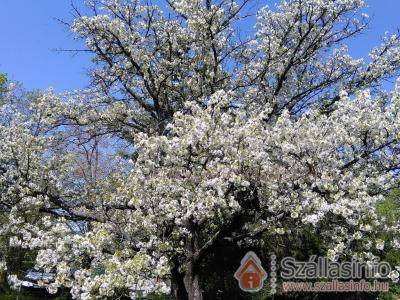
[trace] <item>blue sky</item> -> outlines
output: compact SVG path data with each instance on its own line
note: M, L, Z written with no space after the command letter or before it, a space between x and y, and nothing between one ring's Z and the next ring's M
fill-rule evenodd
M83 45L79 41L74 41L70 32L54 18L60 18L68 21L72 20L70 0L2 0L0 12L0 71L8 74L11 79L20 81L29 89L41 89L52 86L58 91L81 88L88 84L88 79L86 75L87 70L90 66L90 56L83 53L73 56L68 53L55 51L55 49L83 49ZM371 29L350 44L351 53L357 57L365 56L370 48L379 43L381 35L386 31L394 32L400 25L400 0L367 0L369 7L365 10L371 17ZM84 0L73 0L78 6L82 4ZM260 0L271 5L272 0Z

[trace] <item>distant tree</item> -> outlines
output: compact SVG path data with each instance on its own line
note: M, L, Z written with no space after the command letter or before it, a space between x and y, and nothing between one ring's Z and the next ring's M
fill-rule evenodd
M400 161L400 87L387 94L381 87L382 82L398 75L400 68L400 41L398 35L384 37L381 45L371 50L368 61L351 57L344 43L365 31L369 19L361 13L364 0L284 0L274 9L264 7L258 11L255 32L240 31L255 1L209 0L166 0L162 8L136 0L89 0L90 15L77 14L71 28L79 39L83 37L96 65L91 73L92 83L90 89L60 97L50 92L39 93L25 111L8 109L4 105L1 117L10 121L0 127L0 204L5 216L0 232L12 246L38 250L36 266L57 273L56 281L46 287L54 293L58 286L68 287L76 299L136 297L141 293L170 293L177 299L202 300L207 287L207 271L212 269L212 257L220 255L222 246L232 253L239 247L254 247L280 250L292 247L308 253L315 249L304 249L300 239L317 237L323 252L333 259L351 257L369 261L383 256L387 248L400 249L398 220L387 221L375 208L397 184ZM18 277L9 274L10 283L18 285ZM399 275L394 271L390 276L396 281ZM113 147L99 147L100 141Z
M0 128L12 128L21 116L26 113L25 119L33 117L28 112L32 103L36 101L40 94L39 92L29 92L24 89L20 83L8 81L5 75L1 77L2 83L0 89ZM5 276L7 272L24 276L27 270L34 267L37 251L26 248L15 247L9 244L10 235L6 231L0 230L2 234L0 237L0 290L6 286L6 280ZM0 164L0 173L2 176L2 183L0 186L0 193L2 201L0 203L0 223L3 225L8 223L12 208L11 195L7 195L5 188L8 181L18 185L18 180L16 176L12 175L12 170L5 160L2 160ZM29 216L29 220L34 221L38 218L41 218L41 214L36 213ZM12 142L11 136L7 142Z
M6 91L6 86L7 78L5 74L0 73L0 105L2 104L2 100L4 96L4 94Z

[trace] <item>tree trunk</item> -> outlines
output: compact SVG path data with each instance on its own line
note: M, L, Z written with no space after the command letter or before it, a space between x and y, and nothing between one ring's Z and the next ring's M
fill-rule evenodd
M177 266L173 268L172 267L171 274L172 275L171 282L171 293L173 297L173 299L178 300L187 300L188 296L184 282L184 274L180 273Z
M188 240L186 244L186 249L188 253L187 259L185 263L185 271L183 280L187 294L187 300L203 300L202 293L200 286L198 267L200 263L200 259L197 254L199 249L198 240L198 235L199 231L198 224L189 220L188 227L192 235Z
M195 266L193 262L190 262L187 271L184 277L184 283L188 297L188 300L201 300L203 299L202 294L202 292L200 288L199 275L197 274Z

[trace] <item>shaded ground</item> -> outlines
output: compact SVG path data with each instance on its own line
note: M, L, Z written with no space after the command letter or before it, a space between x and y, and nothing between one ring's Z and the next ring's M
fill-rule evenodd
M0 300L67 300L72 299L68 296L59 294L55 295L50 295L44 291L27 291L17 292L9 290L5 291L0 291Z

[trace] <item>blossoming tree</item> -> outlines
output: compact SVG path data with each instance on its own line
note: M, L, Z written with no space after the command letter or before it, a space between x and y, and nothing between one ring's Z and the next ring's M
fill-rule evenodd
M0 188L0 210L6 217L0 233L10 237L10 245L38 250L37 266L57 274L55 282L46 285L51 293L59 287L69 287L75 299L113 298L124 295L134 298L140 293L170 293L177 299L202 299L201 268L219 245L247 245L265 240L279 247L278 241L298 237L305 231L320 235L332 260L343 256L372 261L388 248L400 248L398 223L387 224L375 211L377 203L398 184L400 123L400 87L389 93L382 89L382 81L396 77L400 68L400 41L398 35L383 37L381 45L371 50L368 59L356 59L349 55L344 42L366 30L369 18L361 13L365 3L361 0L287 0L272 8L260 8L255 19L252 13L256 0L166 0L157 6L137 0L87 0L92 15L82 15L78 10L71 26L77 37L84 39L95 63L91 73L92 87L80 93L57 97L49 92L38 97L27 112L18 112L1 125ZM253 33L243 30L244 20L257 22ZM113 142L112 150L99 149L100 141ZM378 232L387 231L387 240L378 239ZM11 274L10 281L17 286L19 279ZM3 106L2 116L7 114L7 106Z

